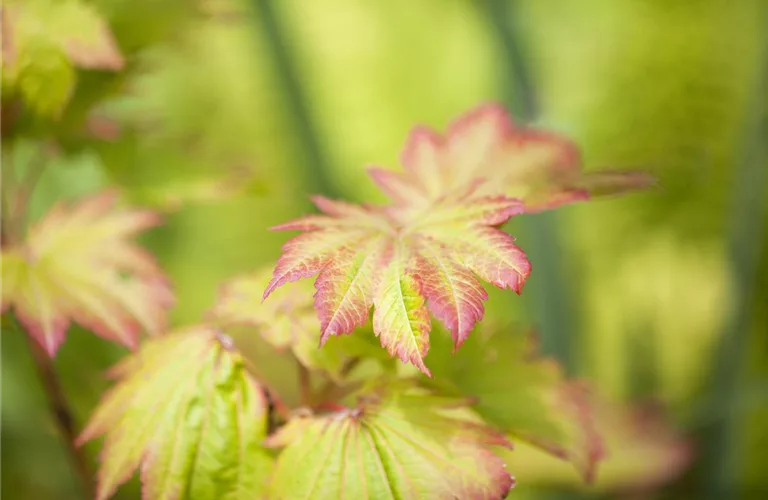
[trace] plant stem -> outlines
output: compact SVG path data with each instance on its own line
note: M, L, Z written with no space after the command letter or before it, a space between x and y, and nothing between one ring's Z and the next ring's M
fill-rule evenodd
M77 433L73 411L63 391L52 360L38 342L22 328L20 324L13 318L14 329L25 337L44 390L50 411L66 447L75 471L81 482L86 498L93 498L95 494L94 474L91 470L84 450L76 446ZM22 240L30 198L47 162L48 154L44 150L31 164L27 173L20 183L16 183L14 167L11 161L13 153L9 153L3 169L4 176L2 180L3 212L0 227L0 238L4 244L15 244Z
M63 391L52 360L34 338L25 333L29 347L46 395L50 411L56 423L65 444L76 473L83 487L86 498L94 498L95 492L94 475L91 470L84 450L76 445L77 433L73 412Z
M320 405L338 400L345 395L348 388L331 380L330 380L319 390L315 399L316 403ZM358 366L362 359L358 357L355 357L348 359L339 372L340 377L346 377L354 368Z
M301 405L311 409L313 402L311 379L310 373L306 366L305 367L297 357L296 362L297 366L299 383L299 390Z

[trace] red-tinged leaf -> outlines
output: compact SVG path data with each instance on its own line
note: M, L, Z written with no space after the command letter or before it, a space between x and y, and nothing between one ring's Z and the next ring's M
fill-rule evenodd
M265 269L255 273L234 278L223 285L216 305L209 313L209 317L215 322L229 326L246 326L255 327L259 334L278 350L289 349L298 360L308 368L321 370L333 378L337 378L349 357L354 355L369 345L361 346L363 339L357 338L340 339L320 350L317 333L320 325L313 309L313 290L311 284L304 282L298 284L294 287L281 289L274 292L268 301L261 303L261 295L271 276L271 269Z
M493 447L511 446L501 436L477 421L465 408L457 408L455 402L447 406L444 399L405 391L400 388L382 394L374 393L361 397L356 407L318 416L294 419L267 440L269 445L284 448L278 458L270 487L270 496L274 498L308 499L319 498L357 498L496 499L505 498L515 483Z
M498 330L488 335L489 328L485 328L469 338L464 347L454 355L446 343L437 343L429 361L438 380L445 381L461 395L476 398L475 410L489 423L560 458L572 462L585 480L593 481L597 463L603 456L603 444L594 420L590 391L583 383L565 379L557 363L553 359L536 358L528 337L510 332Z
M19 245L2 249L3 311L12 308L24 328L53 356L61 343L71 322L76 322L104 338L134 348L142 330L154 335L165 328L166 312L175 302L167 280L152 256L129 239L137 233L158 224L159 220L154 213L115 207L115 195L108 193L87 198L72 206L57 205L30 230L25 241Z
M500 452L514 469L521 482L534 485L566 487L604 493L612 497L641 496L678 478L690 465L694 456L692 447L682 435L674 429L658 409L635 408L593 399L595 425L604 437L606 452L594 484L585 485L570 467L540 450L525 443L517 443L514 453Z
M575 144L563 136L515 124L503 107L495 104L486 104L469 111L450 124L443 136L423 126L416 126L409 135L402 155L403 173L390 172L382 169L371 169L371 176L384 193L392 199L397 211L407 214L429 212L440 199L478 180L484 181L478 191L479 195L505 195L522 199L527 213L551 209L564 204L586 200L592 195L614 194L647 187L650 181L649 176L636 172L606 172L583 173L579 151Z
M110 498L119 486L140 469L143 499L178 499L217 498L237 500L257 498L264 491L272 460L261 445L266 433L268 405L264 392L244 370L242 357L233 350L229 339L209 328L197 328L178 332L147 342L138 352L122 362L112 373L119 378L117 385L104 397L79 439L83 443L102 435L106 435L98 477L97 500Z
M439 200L430 211L417 214L392 207L357 206L316 197L315 202L327 215L310 216L283 225L278 228L307 231L286 243L264 297L283 284L317 274L315 305L321 324L320 338L323 343L329 336L348 333L365 323L373 304L373 331L391 355L413 364L429 376L429 371L422 361L429 348L430 310L449 327L458 347L482 316L482 302L488 297L475 275L503 288L511 288L519 293L530 272L530 265L523 252L512 243L513 239L495 227L521 211L520 201L502 196L480 196L476 194L477 183L471 183L461 190ZM435 270L443 274L434 277Z

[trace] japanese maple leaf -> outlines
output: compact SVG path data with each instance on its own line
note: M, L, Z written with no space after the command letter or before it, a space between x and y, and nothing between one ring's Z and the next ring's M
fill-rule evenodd
M551 209L569 203L589 199L590 195L616 193L648 186L652 179L640 172L602 171L583 174L579 150L575 144L563 136L517 125L502 106L495 104L486 104L470 111L449 125L445 134L441 135L426 126L417 126L410 133L401 157L405 172L395 172L378 168L371 169L370 174L382 191L390 197L401 212L416 212L429 210L433 203L441 197L477 179L485 179L477 191L478 195L507 195L522 199L527 213Z
M57 205L38 224L31 228L25 242L2 250L2 277L3 281L2 310L13 309L21 325L52 357L63 341L71 322L76 322L105 338L134 348L142 329L152 334L160 331L165 327L166 311L175 302L168 281L151 255L130 240L133 235L158 223L160 219L152 212L115 207L115 194L107 193L85 199L73 206Z
M423 361L429 346L430 312L449 328L457 349L484 314L483 302L488 296L479 279L487 281L503 289L510 288L519 294L530 272L530 264L522 250L514 244L514 238L495 228L523 210L520 201L503 195L485 196L476 194L477 182L434 201L429 211L417 214L404 214L390 207L359 206L315 196L314 202L325 215L312 215L278 226L273 229L306 231L287 242L263 298L285 283L316 275L315 307L321 323L321 345L332 335L349 333L366 322L373 305L373 329L388 352L430 374Z
M319 498L356 498L493 499L505 498L516 483L497 454L511 445L503 436L477 419L469 410L453 401L448 406L446 399L425 394L409 393L400 388L383 394L364 394L354 408L343 408L334 413L293 419L266 440L267 446L282 447L269 487L272 498L310 499Z

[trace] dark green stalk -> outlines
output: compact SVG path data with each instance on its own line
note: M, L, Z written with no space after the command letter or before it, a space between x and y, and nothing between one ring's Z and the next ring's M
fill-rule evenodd
M569 373L573 373L575 362L571 347L574 337L572 312L562 265L563 259L562 246L558 232L556 214L552 212L522 216L522 232L524 237L519 240L532 262L533 269L531 278L527 284L524 296L529 298L537 328L540 334L542 353L557 357ZM514 14L514 3L502 0L486 0L486 9L491 26L506 53L506 60L500 62L505 91L504 99L519 120L529 122L536 119L538 112L537 98L524 55L517 27L518 20Z
M740 162L735 170L729 222L728 253L735 284L734 308L722 334L720 347L717 351L712 373L711 411L725 410L723 418L716 424L712 434L705 439L702 459L703 469L702 497L722 500L740 497L738 481L742 417L739 413L743 371L750 324L750 317L756 296L756 280L760 257L765 248L764 230L765 222L762 216L765 212L768 179L767 158L765 139L768 135L768 118L766 114L768 90L768 38L763 55L763 72L757 86L754 100L750 105L745 129L743 149Z
M280 88L284 91L286 111L292 118L303 151L306 157L303 167L303 176L309 189L320 194L331 196L338 195L330 177L327 159L319 140L310 110L309 99L301 82L300 70L297 66L295 54L291 50L287 42L290 38L281 24L275 8L277 3L271 0L253 0L254 11L254 24L258 35L264 37L274 62L274 69L279 78Z

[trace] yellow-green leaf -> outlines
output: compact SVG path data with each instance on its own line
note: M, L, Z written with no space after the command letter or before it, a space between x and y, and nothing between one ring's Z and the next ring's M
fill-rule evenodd
M119 379L97 408L79 439L82 443L104 434L105 440L98 477L97 500L108 499L138 468L141 478L144 498L175 500L209 498L239 500L259 498L263 492L272 464L269 454L261 445L267 430L268 404L263 390L245 370L241 356L235 351L229 338L209 328L199 327L180 331L147 342L139 352L119 364L112 372Z
M269 444L285 448L278 458L270 487L270 498L295 500L323 498L380 499L504 499L515 482L495 452L495 446L510 446L504 439L476 420L463 408L449 407L444 399L407 391L400 387L361 396L356 407L340 409L334 413L295 419L269 438Z
M168 281L151 255L130 240L135 234L158 223L160 219L152 212L116 207L116 196L109 192L84 199L73 205L58 204L30 229L24 241L2 249L3 312L12 308L23 327L52 357L63 340L71 322L75 322L110 340L132 348L136 346L140 332L158 333L165 328L167 310L175 303Z

